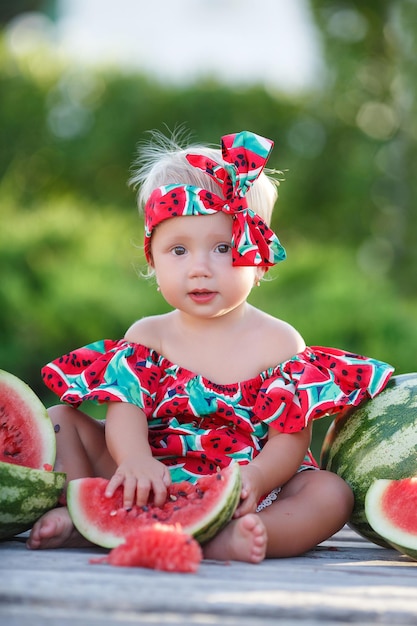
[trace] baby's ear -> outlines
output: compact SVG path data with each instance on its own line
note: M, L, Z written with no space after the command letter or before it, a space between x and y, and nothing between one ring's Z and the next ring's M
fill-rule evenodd
M260 283L265 273L265 269L262 267L257 267L255 271L254 282L254 286L259 287L260 285Z

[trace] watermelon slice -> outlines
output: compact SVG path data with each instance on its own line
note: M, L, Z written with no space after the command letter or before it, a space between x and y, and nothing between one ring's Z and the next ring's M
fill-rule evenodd
M202 549L195 539L182 531L180 527L156 523L151 525L142 527L135 533L129 535L124 543L112 549L107 556L90 560L91 563L107 563L111 565L129 567L143 567L172 572L189 573L196 573L202 558Z
M368 490L365 500L365 512L370 526L393 547L403 554L408 555L417 561L417 476L399 480L381 479L375 481Z
M54 428L45 407L37 396L28 385L15 376L8 372L0 370L0 462L4 462L37 469L52 469L55 462L56 448Z
M185 533L193 536L201 544L205 543L215 536L230 520L240 500L241 480L239 464L235 463L220 472L201 477L196 484L184 481L172 484L169 488L167 500L161 508L151 504L143 507L134 506L129 510L123 509L123 490L120 486L111 499L103 495L108 481L101 478L82 478L70 481L67 493L68 509L75 526L81 534L91 542L106 548L113 548L123 543L127 536L141 527L151 525L157 522L173 526L180 525Z

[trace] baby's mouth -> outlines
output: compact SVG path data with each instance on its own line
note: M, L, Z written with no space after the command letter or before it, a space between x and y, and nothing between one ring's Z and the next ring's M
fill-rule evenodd
M216 296L216 292L211 291L207 290L194 290L190 292L189 291L189 295L192 300L196 302L205 303L210 301Z

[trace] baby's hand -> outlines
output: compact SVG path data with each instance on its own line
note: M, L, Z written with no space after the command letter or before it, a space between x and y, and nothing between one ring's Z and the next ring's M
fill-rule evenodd
M166 500L167 494L167 488L171 483L171 477L169 471L166 466L152 457L148 457L145 459L139 460L135 458L134 460L126 459L119 465L116 471L108 483L105 494L108 497L112 497L117 488L122 484L124 489L123 500L123 506L128 509L135 504L139 506L146 506L152 493L153 497L153 502L158 506L163 505Z
M241 467L242 488L241 491L241 500L234 514L235 518L241 517L249 513L255 512L262 493L260 486L261 482L261 477L259 469L249 464Z

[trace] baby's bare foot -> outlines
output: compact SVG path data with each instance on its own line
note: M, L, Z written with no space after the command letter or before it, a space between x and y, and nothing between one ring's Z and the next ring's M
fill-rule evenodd
M38 520L34 525L26 544L29 549L47 549L63 547L81 547L91 545L75 528L69 515L67 507L60 507L49 511Z
M205 558L221 560L232 560L243 561L253 563L258 563L265 559L267 543L267 535L265 526L261 518L256 514L248 514L240 518L231 521L219 535L218 535L203 548Z

